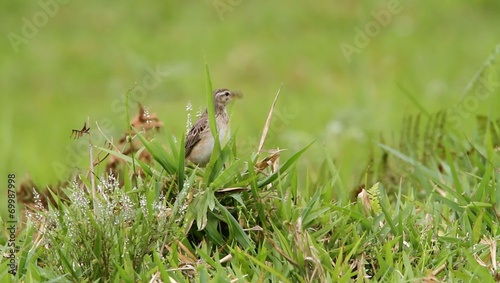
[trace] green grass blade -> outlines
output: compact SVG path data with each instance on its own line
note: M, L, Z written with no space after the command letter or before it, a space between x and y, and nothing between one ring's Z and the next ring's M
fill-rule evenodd
M160 274L160 276L163 282L171 282L171 279L162 261L161 260L159 255L157 251L153 251L153 254L154 262L156 265Z
M273 182L281 175L288 170L291 166L297 162L299 158L315 141L313 141L308 145L301 150L296 153L289 159L275 172L260 182L258 183L258 187L262 187L267 185Z
M244 163L244 159L241 159L236 161L231 164L214 180L210 183L209 187L214 189L221 188L228 184L235 177L239 171L238 170Z
M249 259L252 262L271 274L281 279L280 283L281 282L291 282L289 279L283 276L282 272L276 269L271 266L269 266L264 262L256 258L245 252L241 251L237 251L229 246L229 250L230 249L232 254L237 254L242 253L242 257Z
M185 140L185 136L182 136L181 141L179 145L179 151L178 166L177 170L178 178L177 183L178 181L178 188L182 188L184 183L185 175L185 156L184 158L185 152L185 146L184 148Z
M214 153L217 154L221 149L220 141L218 137L218 133L216 125L215 112L215 108L213 95L213 91L210 74L208 63L205 63L206 85L206 93L207 107L210 129L212 134L215 140L214 145Z
M211 184L213 180L217 178L221 173L224 169L224 164L228 161L231 154L231 144L234 143L234 139L231 139L221 151L216 152L215 149L207 166L205 171L204 180L205 184Z
M141 135L139 131L135 130L137 137L140 139L144 146L153 157L160 165L164 169L170 174L176 173L176 169L177 167L174 162L166 151L162 146L162 145L154 141L150 142L145 138Z
M254 245L248 236L243 230L239 223L238 222L224 206L216 199L216 204L218 208L221 212L225 219L225 222L228 224L231 237L232 238L236 240L244 249L253 248Z

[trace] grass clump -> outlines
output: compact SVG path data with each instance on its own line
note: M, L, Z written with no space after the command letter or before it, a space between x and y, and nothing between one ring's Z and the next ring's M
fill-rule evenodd
M89 186L76 184L66 190L71 203L59 203L57 208L51 206L46 212L35 212L38 218L29 220L37 229L38 233L35 245L44 251L40 259L45 265L53 268L54 272L70 282L79 281L82 277L92 281L98 280L109 281L113 278L135 278L134 270L139 273L143 270L148 270L147 262L144 258L153 251L166 236L173 237L170 233L168 222L170 212L163 202L163 198L160 193L157 197L154 190L147 193L140 193L139 187L129 188L120 185L112 175L102 179L97 186L97 194L92 199ZM149 196L154 193L154 197Z

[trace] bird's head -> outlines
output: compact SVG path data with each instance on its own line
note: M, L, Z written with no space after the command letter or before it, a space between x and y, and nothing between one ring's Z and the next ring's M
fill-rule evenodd
M241 96L239 93L231 91L227 89L217 89L213 91L214 97L214 101L216 106L222 107L226 106L228 102L232 100L233 98Z

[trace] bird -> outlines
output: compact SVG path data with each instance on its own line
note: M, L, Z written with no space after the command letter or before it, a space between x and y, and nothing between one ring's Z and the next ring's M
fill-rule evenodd
M208 114L208 110L206 109L189 131L186 136L185 149L185 160L193 163L203 168L209 161L215 145L215 140L210 129ZM229 117L227 113L226 106L233 98L239 96L239 94L228 89L222 88L213 91L213 95L215 111L215 118L220 142L222 143L228 140L230 135L230 130L228 125L229 121Z

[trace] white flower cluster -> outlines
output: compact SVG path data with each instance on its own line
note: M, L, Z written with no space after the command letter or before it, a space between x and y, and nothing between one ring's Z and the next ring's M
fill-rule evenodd
M190 130L192 126L192 122L191 117L192 106L191 101L188 101L188 104L186 105L187 117L186 128L186 132L187 134Z

